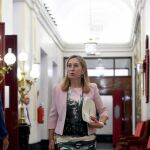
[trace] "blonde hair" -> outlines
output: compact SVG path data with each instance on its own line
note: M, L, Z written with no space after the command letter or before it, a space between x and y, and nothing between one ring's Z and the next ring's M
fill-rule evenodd
M84 73L81 77L81 83L82 89L84 93L88 93L90 90L89 79L87 70L87 66L85 61L84 58L78 55L72 55L72 56L68 58L66 65L68 64L69 60L74 58L78 59L79 62L81 66L84 71ZM70 78L69 80L68 76L65 76L63 81L61 85L61 89L64 91L68 91L69 90L70 82Z

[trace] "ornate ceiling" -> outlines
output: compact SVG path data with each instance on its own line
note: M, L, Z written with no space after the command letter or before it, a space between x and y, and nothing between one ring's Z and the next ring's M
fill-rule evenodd
M137 0L44 0L44 2L50 11L49 12L56 22L57 26L56 26L59 33L63 41L68 44L79 44L87 42L90 38L91 38L98 43L107 44L125 44L129 42L130 42L134 26L135 12L135 8Z

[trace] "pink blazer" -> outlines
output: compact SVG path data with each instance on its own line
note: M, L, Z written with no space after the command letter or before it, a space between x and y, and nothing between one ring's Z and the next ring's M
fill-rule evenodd
M61 135L63 134L64 124L65 124L66 110L67 92L62 91L60 85L57 85L53 90L52 102L50 111L48 119L48 129L55 129L55 133ZM106 108L103 104L101 98L99 94L99 91L96 84L94 83L90 83L90 85L91 89L89 93L84 93L83 96L85 101L88 98L92 99L94 101L96 108L97 111L101 116L104 115L108 117L108 113ZM96 129L88 127L88 134L94 134L96 131Z

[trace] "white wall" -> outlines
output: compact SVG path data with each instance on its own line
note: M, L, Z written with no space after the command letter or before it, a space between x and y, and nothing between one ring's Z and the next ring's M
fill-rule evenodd
M5 34L12 34L13 32L13 0L7 0L9 1L3 0L1 0L1 3L2 7L0 7L2 9L0 10L2 15L1 18L0 22L1 20L1 22L5 22Z
M61 80L63 75L63 65L62 52L59 47L56 39L53 38L55 38L52 34L51 28L49 27L50 23L47 18L43 18L46 16L42 16L42 13L44 13L42 9L42 5L37 1L33 1L29 3L29 1L15 1L13 7L14 14L13 19L14 29L14 33L18 35L18 52L19 54L22 50L28 53L29 59L28 63L30 67L30 71L31 70L32 64L35 61L42 64L41 69L42 73L40 78L39 78L36 83L34 87L33 85L32 88L30 92L30 96L31 100L29 105L29 109L31 124L31 130L30 139L29 143L36 143L40 141L42 140L40 139L48 139L47 118L50 107L52 93L51 92L53 84L56 84L53 79L53 64L54 62L57 66L57 80L55 80L55 82L57 82ZM37 107L41 104L39 103L43 103L45 112L44 117L44 124L38 124L37 121ZM45 56L41 55L41 49L45 55ZM28 77L29 79L29 75L28 73Z
M144 28L143 32L144 36L143 40L144 44L143 50L145 50L145 35L149 35L149 51L150 49L150 21L149 17L150 11L150 0L145 0L145 4L143 10L144 8L143 13L143 22L144 20L143 25L143 30ZM145 120L150 119L150 115L149 111L150 105L150 101L149 103L145 103L146 101L145 96L143 96L142 103L142 120ZM150 78L149 80L149 86L150 84ZM149 88L149 92L150 94L150 90ZM150 68L149 69L150 71Z
M150 1L149 0L145 0L144 14L144 26L145 24L144 28L145 32L144 30L145 36L146 34L150 35L150 22L149 18L150 10ZM150 46L150 45L149 44L149 46Z
M49 38L49 41L44 41L49 37L47 33L43 31L45 30L41 27L39 31L39 36L45 37L40 42L41 48L47 56L46 55L47 63L47 72L44 68L45 72L43 72L43 75L41 79L42 80L46 80L44 82L45 84L40 89L40 102L44 103L45 114L44 123L43 125L40 125L41 129L41 135L39 131L39 136L41 136L41 139L48 139L47 124L47 119L49 112L51 102L52 92L51 93L53 85L57 83L61 80L63 75L62 71L63 67L62 58L62 54L59 49L51 38ZM55 63L57 67L57 71L54 70L53 65ZM45 93L44 98L45 96L44 100L42 94ZM57 76L57 80L55 79ZM47 80L45 79L46 77L47 79ZM43 81L41 81L42 84ZM44 76L45 73L45 78ZM43 65L42 67L44 67Z
M105 128L99 129L98 128L96 134L106 135L104 134L108 135L112 135L112 127L113 113L113 100L112 95L108 95L106 96L101 96L102 101L105 107L107 107L109 119L107 120L107 124L103 127Z
M116 48L118 47L111 49L103 49L103 48L98 51L102 51L101 52L100 54L92 55L88 55L84 52L84 48L80 49L81 50L75 49L68 49L64 51L63 55L66 57L68 57L74 54L77 54L82 56L83 57L132 57L132 50L131 52L130 48L126 48L122 47L123 48Z

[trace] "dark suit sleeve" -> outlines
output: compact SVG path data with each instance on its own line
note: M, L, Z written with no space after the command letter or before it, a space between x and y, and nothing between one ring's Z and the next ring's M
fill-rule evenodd
M1 94L0 97L0 137L3 138L7 136L8 134L5 123L4 118L4 116L3 112L2 107Z

